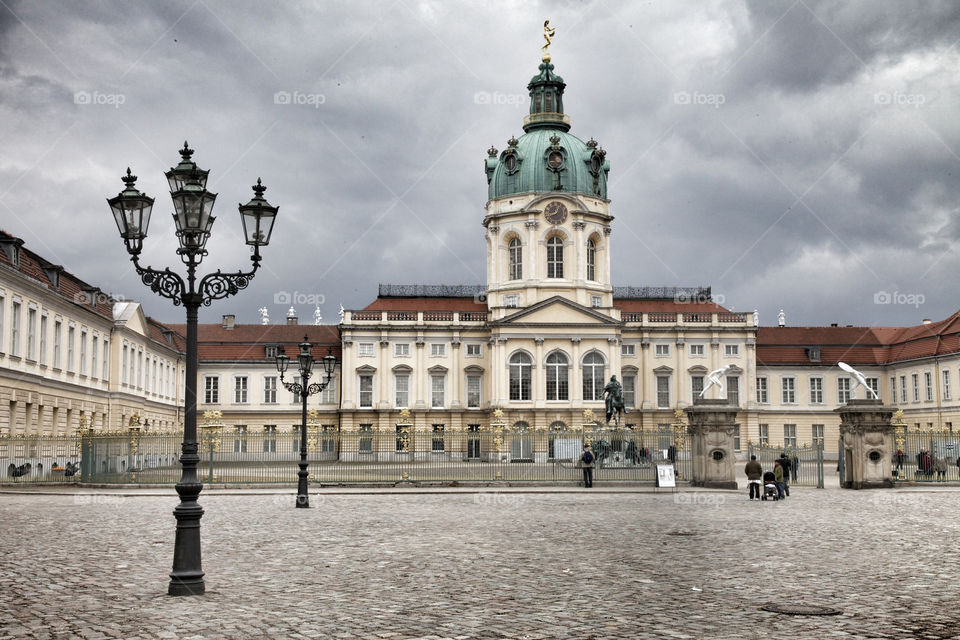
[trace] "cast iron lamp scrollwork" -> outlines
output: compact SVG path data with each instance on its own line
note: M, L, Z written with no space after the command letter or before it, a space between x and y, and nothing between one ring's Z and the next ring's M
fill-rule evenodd
M200 521L204 511L197 502L202 486L197 474L198 454L196 402L198 361L197 350L197 327L199 307L236 294L248 286L261 263L260 248L268 244L278 208L270 205L263 197L264 188L259 179L253 188L255 195L247 204L239 206L246 243L253 247L251 271L225 272L218 270L197 279L196 269L207 254L205 247L215 218L212 211L217 195L205 189L209 171L200 169L192 159L193 152L185 141L179 164L165 173L174 207L173 215L179 246L177 253L186 268L186 279L169 268L155 269L140 264L139 258L149 225L154 200L136 189L137 178L128 168L123 180L125 187L121 193L108 201L119 231L136 270L142 281L154 292L186 308L187 319L184 424L181 461L182 477L175 487L181 501L174 511L177 524L173 564L168 591L169 595L199 595L205 592L201 560Z

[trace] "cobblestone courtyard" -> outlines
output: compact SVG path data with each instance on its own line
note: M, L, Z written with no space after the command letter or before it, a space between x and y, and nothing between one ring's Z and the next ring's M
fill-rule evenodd
M108 492L49 495L0 494L0 638L249 638L960 638L960 522L957 517L958 491L881 491L798 490L785 502L749 502L744 492L612 493L597 492L313 494L311 510L294 510L292 495L204 493L203 537L207 595L176 599L165 595L172 554L175 496L171 490L122 495ZM840 616L798 617L760 611L770 601L824 605L842 610Z

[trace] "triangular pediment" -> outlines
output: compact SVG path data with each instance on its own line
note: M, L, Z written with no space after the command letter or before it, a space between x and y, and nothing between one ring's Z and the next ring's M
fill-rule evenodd
M493 325L502 325L521 324L528 327L535 326L605 325L614 326L620 325L618 321L591 308L578 304L560 296L553 296L494 322Z

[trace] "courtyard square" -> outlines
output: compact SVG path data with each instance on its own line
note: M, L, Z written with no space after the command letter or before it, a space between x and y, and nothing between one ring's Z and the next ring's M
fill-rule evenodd
M313 490L310 510L293 509L293 493L208 491L201 495L206 596L177 598L165 595L173 543L172 490L34 492L0 494L4 536L0 537L0 638L746 638L960 638L960 614L957 610L960 525L955 516L956 490L855 491L798 489L785 502L749 502L744 491L593 490L511 489L392 491ZM761 611L762 604L824 605L841 611L834 616L793 616Z

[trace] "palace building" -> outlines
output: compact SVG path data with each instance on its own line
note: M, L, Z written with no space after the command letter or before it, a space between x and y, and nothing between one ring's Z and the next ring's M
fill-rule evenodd
M835 409L849 400L854 380L836 366L841 360L861 370L885 404L901 407L909 429L951 431L960 418L960 312L944 320L911 327L758 327L754 314L734 313L713 301L709 287L653 287L635 283L614 284L610 266L618 233L608 181L612 163L598 142L574 136L564 104L565 83L546 59L528 84L531 105L520 137L508 139L504 149L489 148L484 163L489 198L477 220L485 229L487 283L472 285L380 285L376 298L364 308L344 311L338 325L301 325L293 318L283 325L237 324L232 316L200 328L199 412L215 411L238 440L248 433L289 433L300 421L299 403L279 382L274 361L278 347L293 352L306 335L320 359L331 349L340 363L329 389L309 400L315 421L327 431L384 433L403 428L435 435L485 430L500 409L505 426L517 435L508 453L518 459L545 459L523 433L581 427L586 409L602 417L604 385L615 375L623 384L623 428L669 433L676 411L692 404L709 372L728 365L725 383L728 400L739 407L736 447L745 451L748 442L790 446L821 441L829 458L836 455L840 421ZM0 232L0 435L69 435L83 424L97 431L123 430L134 420L144 420L145 428L170 431L182 428L184 325L163 325L145 317L138 303L116 300L23 247L23 240ZM330 456L360 453L328 451Z

